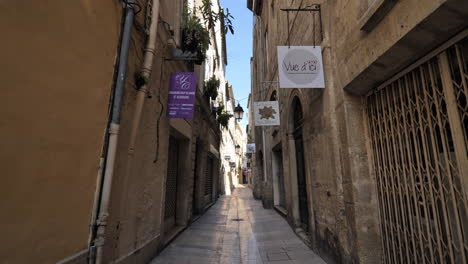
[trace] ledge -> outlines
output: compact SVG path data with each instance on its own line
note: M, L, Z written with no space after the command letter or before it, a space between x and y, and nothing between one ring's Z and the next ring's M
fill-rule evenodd
M344 85L344 89L353 94L362 95L366 95L368 91L379 86L390 78L444 43L468 27L468 1L464 0L448 0L412 29L383 54L366 68Z
M393 7L397 0L377 0L373 3L372 3L361 19L359 23L360 27L360 29L367 32L372 30L383 18L391 9Z

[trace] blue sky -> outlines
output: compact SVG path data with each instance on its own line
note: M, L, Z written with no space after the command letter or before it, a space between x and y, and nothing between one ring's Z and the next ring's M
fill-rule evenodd
M251 81L250 72L250 58L252 55L252 24L253 19L252 14L246 6L246 0L220 0L222 8L228 8L234 18L233 23L235 35L227 34L227 44L228 64L226 70L226 77L228 81L233 87L234 93L236 100L243 99L240 103L244 109L245 113L247 113L247 98L250 92ZM244 127L248 122L247 117L244 113L244 117L240 124Z

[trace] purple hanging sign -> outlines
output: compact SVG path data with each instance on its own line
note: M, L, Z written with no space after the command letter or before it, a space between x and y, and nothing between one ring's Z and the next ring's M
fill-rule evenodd
M169 95L168 98L168 103L167 118L186 118L190 119L193 118L195 98L196 91L197 77L196 73L192 72L173 72L171 74Z

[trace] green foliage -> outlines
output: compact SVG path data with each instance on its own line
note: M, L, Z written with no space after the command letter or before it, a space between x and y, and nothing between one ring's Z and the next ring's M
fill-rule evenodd
M186 3L184 7L184 22L182 30L182 50L198 54L198 59L196 63L201 64L206 58L206 51L208 50L210 43L210 30L214 29L217 22L220 21L223 27L222 29L224 34L230 32L234 35L234 28L231 19L235 18L230 14L229 9L225 10L221 8L218 12L214 12L211 0L202 0L202 5L198 8L203 18L205 23L204 26L200 18L196 16L194 12L192 12Z
M218 107L216 109L216 114L219 115L224 111L224 107L225 108L223 103L222 102L218 102Z
M221 7L218 13L214 12L212 6L212 0L202 0L202 4L199 8L200 13L201 13L206 25L208 30L212 30L215 26L217 21L220 21L223 26L223 33L226 34L229 32L234 35L234 30L232 22L233 17L229 11L229 9L225 10Z
M233 115L228 113L224 111L222 113L218 115L217 120L220 125L224 128L226 128L228 127L229 119L233 117Z
M213 100L214 100L217 98L218 94L218 89L220 85L220 80L216 78L217 77L213 75L211 78L206 81L205 82L204 87L205 95L209 97Z
M233 36L234 32L234 28L231 19L235 19L234 18L229 11L229 10L227 7L226 10L222 9L220 11L220 15L221 15L224 27L224 34L228 34L228 30Z
M182 29L182 39L183 37L182 46L182 50L187 51L198 54L198 62L203 62L206 58L206 51L208 50L210 43L210 36L209 32L202 24L200 18L190 14L186 17L184 25Z

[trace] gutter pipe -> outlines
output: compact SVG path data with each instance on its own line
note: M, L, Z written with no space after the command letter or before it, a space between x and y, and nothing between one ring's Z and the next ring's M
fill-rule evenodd
M123 208L122 212L127 212L128 200L128 193L129 185L128 181L131 177L136 142L144 105L145 99L149 92L150 78L151 76L156 47L157 33L159 17L159 12L160 0L149 0L152 1L151 10L151 21L149 31L149 35L144 49L143 60L140 71L141 77L145 81L143 85L138 88L135 102L135 106L133 116L131 123L130 131L129 144L127 152L127 161L125 175L123 178L123 193L120 208Z
M144 100L149 91L149 82L152 70L153 63L155 52L157 34L159 15L159 6L160 0L153 0L152 6L150 31L149 37L144 50L144 58L141 69L141 74L143 79L147 80L143 86L139 88L137 94L136 98L135 109L132 121L128 153L129 156L133 157L137 135L138 129L140 124L142 112L144 104Z
M112 183L114 172L114 167L117 150L118 136L119 138L120 119L125 83L131 35L135 13L134 6L135 0L128 0L126 6L126 12L121 43L121 47L119 57L119 62L117 74L117 79L111 111L111 120L108 132L109 134L107 154L106 158L104 176L102 182L102 191L99 206L99 212L97 222L97 229L95 243L96 248L97 246L96 259L96 264L103 264L103 248L105 241L105 234L109 212L109 204L111 193Z

